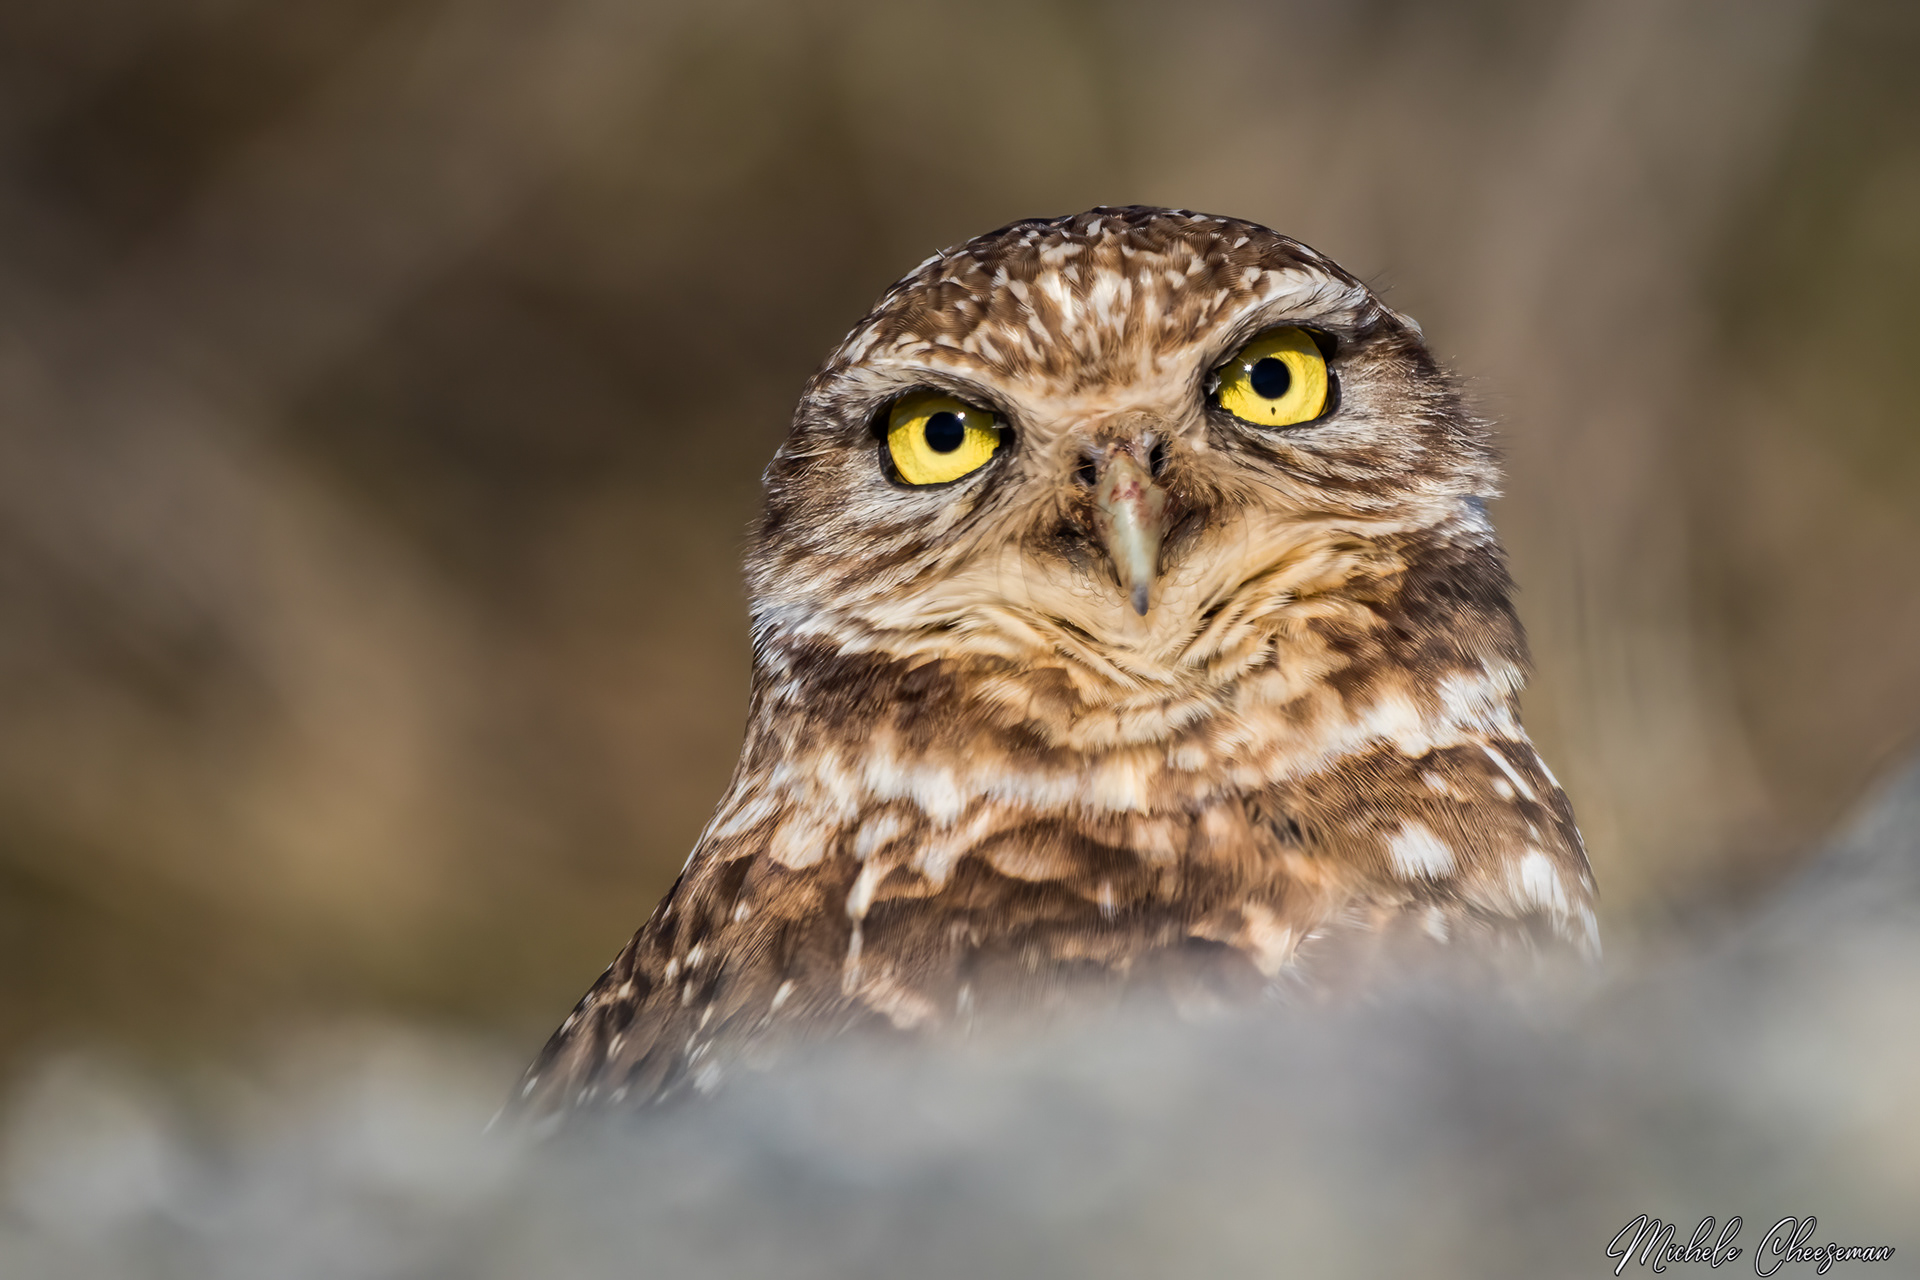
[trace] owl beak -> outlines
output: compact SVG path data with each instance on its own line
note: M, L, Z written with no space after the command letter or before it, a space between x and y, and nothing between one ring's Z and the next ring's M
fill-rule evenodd
M1116 448L1099 467L1095 487L1095 523L1123 588L1137 614L1144 616L1150 607L1152 586L1157 576L1160 547L1166 532L1168 495L1130 453Z

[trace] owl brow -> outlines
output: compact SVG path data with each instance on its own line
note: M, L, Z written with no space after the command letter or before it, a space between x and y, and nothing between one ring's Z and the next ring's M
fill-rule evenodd
M1349 342L1363 339L1372 327L1372 316L1362 315L1344 323L1336 323L1324 312L1309 315L1289 314L1287 308L1274 308L1270 303L1268 307L1254 309L1225 331L1226 336L1215 353L1209 356L1204 367L1210 373L1221 365L1249 341L1268 330L1284 326L1296 327L1306 332L1320 349L1324 358L1331 359L1334 353L1329 347L1337 349Z
M890 408L905 397L928 392L951 396L991 413L1000 424L1014 426L1014 416L1004 406L999 397L988 389L961 378L949 378L942 381L932 381L940 374L928 374L927 379L888 389L869 401L865 408L853 416L867 424L867 433L877 439L887 435L886 417Z

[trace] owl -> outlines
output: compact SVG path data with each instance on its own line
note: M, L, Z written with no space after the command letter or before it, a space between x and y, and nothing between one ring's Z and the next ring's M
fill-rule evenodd
M1499 477L1488 435L1408 320L1326 256L1257 224L1178 210L1105 207L1067 217L1021 221L929 258L886 292L808 383L764 481L765 502L747 562L753 658L749 724L736 773L677 882L525 1073L517 1105L547 1115L587 1105L638 1105L713 1088L735 1068L794 1042L863 1028L917 1036L1009 1025L1131 997L1187 1009L1349 988L1383 966L1449 953L1595 955L1594 883L1568 802L1517 715L1528 658L1501 546L1487 514Z

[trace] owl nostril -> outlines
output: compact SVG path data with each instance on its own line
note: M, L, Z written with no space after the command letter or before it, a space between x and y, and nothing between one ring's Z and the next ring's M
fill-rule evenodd
M1098 470L1096 462L1092 457L1085 457L1076 469L1074 475L1077 482L1083 486L1091 489L1098 480Z
M1149 454L1149 474L1157 480L1163 473L1165 469L1167 456L1166 448L1164 442L1155 442Z

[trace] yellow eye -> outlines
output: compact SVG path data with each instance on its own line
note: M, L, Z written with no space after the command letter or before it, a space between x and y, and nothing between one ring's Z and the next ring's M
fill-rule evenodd
M1218 404L1229 413L1252 424L1269 427L1289 426L1313 419L1324 411L1328 394L1328 376L1324 358L1311 337L1301 329L1289 326L1268 331L1250 342L1218 370Z
M1000 447L1001 434L991 413L940 393L920 393L904 397L891 408L887 437L888 449L896 470L906 483L917 486L945 483L969 474L985 464Z

